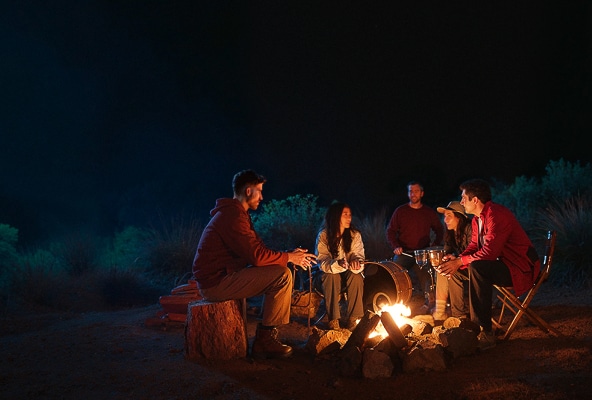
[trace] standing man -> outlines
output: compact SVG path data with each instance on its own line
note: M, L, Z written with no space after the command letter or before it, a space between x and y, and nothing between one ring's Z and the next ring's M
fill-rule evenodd
M426 298L426 302L422 308L421 312L427 315L434 306L434 294L431 288L431 277L426 267L420 268L415 261L414 250L423 249L433 246L440 246L443 240L444 230L443 225L437 212L433 209L423 204L424 189L422 184L416 181L412 181L407 184L409 202L398 207L394 211L388 224L386 232L387 240L393 249L395 255L393 260L407 270L413 269L419 282L419 288Z
M512 286L518 297L531 288L540 271L540 261L536 250L525 232L512 212L504 206L492 202L490 185L486 181L479 179L471 179L460 184L461 194L461 203L468 214L473 214L471 242L461 254L440 265L438 269L441 274L450 277L449 286L451 301L462 294L462 281L469 280L469 304L471 321L480 325L479 348L483 350L495 346L495 336L492 330L492 300L493 284L504 286Z
M262 192L266 178L251 170L244 170L234 175L232 183L234 197L217 199L215 207L210 212L211 218L203 232L198 245L193 264L193 274L201 294L205 300L216 302L264 295L262 322L258 326L251 352L252 356L265 358L286 357L292 355L292 348L281 343L277 338L277 326L289 323L293 283L291 270L287 267L289 263L309 269L316 261L315 255L299 248L289 252L282 252L268 249L255 231L248 211L257 209L263 199Z

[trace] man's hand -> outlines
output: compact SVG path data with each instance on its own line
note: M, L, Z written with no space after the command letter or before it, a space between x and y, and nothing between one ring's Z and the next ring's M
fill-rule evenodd
M441 263L437 269L438 272L442 275L449 278L462 266L462 261L460 257L456 258L450 259L449 260L443 263Z
M308 249L297 248L296 249L288 253L288 261L304 269L308 269L313 265L317 263L316 255L308 252Z

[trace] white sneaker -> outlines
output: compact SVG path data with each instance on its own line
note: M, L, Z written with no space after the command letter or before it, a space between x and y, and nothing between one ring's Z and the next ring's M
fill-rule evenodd
M496 346L496 337L494 333L492 332L481 331L478 336L478 348L482 351Z
M432 315L435 321L443 321L447 319L448 317L448 315L444 312L445 313L440 313L436 312Z

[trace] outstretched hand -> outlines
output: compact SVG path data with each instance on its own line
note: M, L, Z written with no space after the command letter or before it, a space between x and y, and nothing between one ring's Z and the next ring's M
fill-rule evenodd
M307 249L298 248L288 253L288 257L289 255L288 261L292 263L296 266L298 266L305 270L309 268L313 265L317 263L316 255L312 253L309 253Z

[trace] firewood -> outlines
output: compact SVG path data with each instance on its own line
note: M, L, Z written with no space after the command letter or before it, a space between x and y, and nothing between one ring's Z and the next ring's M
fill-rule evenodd
M385 329L389 333L389 338L397 348L397 349L401 349L407 345L407 339L406 339L397 325L391 314L387 312L383 312L381 315L381 321Z
M365 341L368 336L376 327L380 321L380 316L368 310L358 323L351 335L349 339L343 347L341 351L346 354L351 346L362 350Z

